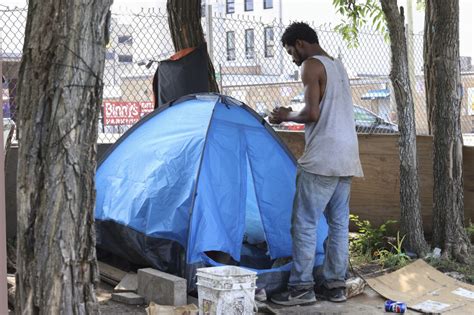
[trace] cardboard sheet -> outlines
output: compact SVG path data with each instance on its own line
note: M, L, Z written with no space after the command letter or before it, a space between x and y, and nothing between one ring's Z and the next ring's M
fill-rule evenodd
M426 313L459 314L474 314L474 286L456 280L440 272L422 260L420 259L407 266L392 273L375 278L367 280L369 286L381 295L388 299L404 302L407 304L408 308Z

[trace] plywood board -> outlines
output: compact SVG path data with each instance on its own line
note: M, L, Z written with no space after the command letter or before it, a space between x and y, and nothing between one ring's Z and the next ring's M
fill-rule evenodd
M358 134L360 158L364 172L364 178L354 178L352 186L350 205L351 213L359 215L361 219L368 219L373 225L378 226L390 219L400 221L400 182L399 135L366 135ZM433 186L432 136L417 136L417 150L421 208L424 229L425 233L430 234L432 230ZM474 222L474 147L463 146L464 180L464 201L465 209L464 213L466 224L470 220ZM304 134L300 132L278 132L279 136L298 159L304 151ZM400 228L395 226L394 231ZM350 227L355 231L355 226Z
M98 261L98 266L100 274L101 280L114 286L116 286L123 278L128 273L124 271L100 261Z

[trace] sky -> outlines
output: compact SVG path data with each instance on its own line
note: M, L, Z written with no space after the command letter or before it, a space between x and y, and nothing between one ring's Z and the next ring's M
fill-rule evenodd
M290 20L297 20L314 21L316 25L328 23L335 25L339 23L341 18L335 14L331 0L283 0L283 19L287 21ZM471 32L474 28L474 1L470 0L459 0L460 6L460 56L471 56L474 64L474 37ZM135 8L142 7L147 8L154 7L158 5L164 6L167 0L114 0L113 7L131 7ZM424 24L424 11L414 11L414 31L417 33L423 31ZM26 5L27 0L0 0L0 5L14 6L18 6L22 7ZM399 0L397 4L406 6L406 0ZM236 0L237 3L242 0Z

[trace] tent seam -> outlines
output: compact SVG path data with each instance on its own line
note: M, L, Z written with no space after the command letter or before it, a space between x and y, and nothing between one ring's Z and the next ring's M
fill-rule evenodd
M191 205L189 211L189 218L186 239L186 244L185 248L186 254L186 264L188 264L188 249L191 227L193 210L194 210L195 203L197 191L199 184L199 180L201 172L202 165L203 163L205 150L208 143L208 137L212 122L215 112L216 104L220 101L221 97L219 96L215 102L213 106L212 114L211 115L204 139L205 139L200 157L199 165L195 179L195 186L192 193L192 200Z

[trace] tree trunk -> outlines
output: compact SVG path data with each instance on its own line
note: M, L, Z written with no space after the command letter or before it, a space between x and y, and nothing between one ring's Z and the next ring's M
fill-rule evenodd
M397 106L399 121L400 140L399 141L400 163L400 195L401 217L400 226L402 235L406 235L404 247L422 256L427 252L428 246L424 238L419 191L418 165L416 147L416 130L414 114L414 105L409 76L409 69L407 53L407 43L405 35L403 7L399 13L397 6L397 1L389 0L381 0L382 8L386 18L390 37L392 57L392 66L390 76L394 90Z
M465 262L468 256L468 251L470 244L464 226L463 181L462 139L460 119L461 103L461 89L459 55L459 0L443 1L426 0L424 43L424 63L426 91L426 100L433 136L433 170L434 180L433 203L433 245L443 249L443 258L454 257L457 261Z
M201 0L167 0L168 22L175 50L176 51L191 47L196 47L204 43L205 41L204 35L201 23ZM209 87L211 92L220 92L216 81L214 67L210 58L208 58L208 73Z
M93 1L79 0L30 0L28 12L23 55L20 68L18 93L19 115L19 150L17 184L18 223L17 246L17 279L16 314L93 314L99 312L94 286L98 279L95 246L95 236L93 211L95 202L94 176L96 167L97 120L102 97L102 76L104 67L106 36L108 32L107 15L112 0Z

